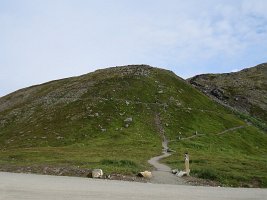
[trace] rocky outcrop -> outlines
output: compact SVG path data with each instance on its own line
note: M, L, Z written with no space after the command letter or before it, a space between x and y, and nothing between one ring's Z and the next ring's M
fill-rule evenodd
M267 98L266 100L267 92L267 63L265 63L260 65L237 72L233 73L215 74L208 74L198 75L187 80L193 86L200 90L205 94L213 98L217 101L223 104L231 107L236 110L253 116L257 118L266 123L267 123Z

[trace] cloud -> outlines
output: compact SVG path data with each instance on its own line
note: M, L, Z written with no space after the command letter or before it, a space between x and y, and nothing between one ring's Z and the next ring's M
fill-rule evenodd
M236 72L240 71L240 69L232 69L231 72Z

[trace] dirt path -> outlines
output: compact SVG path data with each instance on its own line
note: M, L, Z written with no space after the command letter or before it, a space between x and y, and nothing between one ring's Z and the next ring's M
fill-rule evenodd
M162 155L151 158L148 162L153 166L154 166L155 170L151 172L153 176L151 180L151 183L165 184L180 185L186 185L185 181L181 178L176 176L171 173L171 168L168 166L159 162L162 159L167 157L171 155L170 153L167 153L167 148L165 148L163 149L163 153ZM162 143L164 143L163 146L164 147L165 142Z
M239 129L242 129L250 125L242 125L244 126L240 126L227 129L221 132L214 134L217 135L221 135L226 133L229 132ZM177 140L172 140L169 142L176 142L182 140L186 140L198 137L204 136L207 134L196 134L198 135L193 135L188 137L182 138L178 140L176 139Z
M171 154L167 152L168 150L168 141L165 135L165 133L163 127L162 127L159 115L156 115L155 118L155 123L159 132L160 132L162 139L162 146L163 148L162 155L154 157L147 161L156 169L153 171L152 172L152 176L153 176L151 180L152 183L167 184L184 185L186 184L184 180L179 177L176 176L171 173L171 168L168 166L164 164L160 163L160 160L167 157L171 155Z
M234 130L241 129L247 127L247 125L243 126L241 126L230 128L226 130L219 133L217 133L217 135L221 135Z

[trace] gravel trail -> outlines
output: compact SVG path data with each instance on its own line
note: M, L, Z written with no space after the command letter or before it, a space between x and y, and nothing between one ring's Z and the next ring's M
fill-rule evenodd
M167 184L180 185L184 185L186 184L184 180L181 178L171 173L171 168L168 166L164 164L160 163L160 160L167 157L171 155L171 154L167 152L168 148L168 143L165 137L164 136L164 141L162 142L163 150L162 155L154 157L147 161L156 169L153 171L152 172L152 176L151 183Z
M162 125L160 117L160 114L156 114L155 117L155 124L161 136L162 140L162 146L163 150L162 151L162 155L156 156L147 161L149 162L147 163L151 164L154 168L156 170L152 171L152 176L151 183L165 184L180 185L185 185L185 181L181 178L171 173L171 168L168 166L164 164L160 163L160 160L167 157L171 155L172 154L168 153L168 141L165 135L165 131Z

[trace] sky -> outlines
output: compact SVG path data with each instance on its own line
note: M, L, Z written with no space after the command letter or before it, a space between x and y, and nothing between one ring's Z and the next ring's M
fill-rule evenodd
M0 97L21 88L57 79L85 74L101 68L133 64L146 64L171 70L181 77L188 78L198 74L207 73L219 73L236 71L262 63L267 62L267 0L133 0L0 0Z

